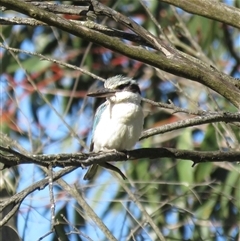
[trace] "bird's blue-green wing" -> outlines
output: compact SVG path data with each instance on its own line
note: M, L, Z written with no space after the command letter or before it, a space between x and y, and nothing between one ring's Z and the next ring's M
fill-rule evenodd
M108 103L106 102L105 102L98 107L94 117L93 125L92 130L92 136L94 136L94 133L97 126L100 120L101 116L103 112L106 108ZM92 142L91 141L90 151L92 151L94 146L93 147L94 143Z

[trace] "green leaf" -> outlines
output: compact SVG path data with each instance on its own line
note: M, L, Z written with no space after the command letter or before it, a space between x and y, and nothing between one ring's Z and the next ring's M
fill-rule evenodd
M229 172L222 191L221 199L220 203L222 216L225 218L229 216L229 210L228 205L231 201L233 197L233 193L235 188L238 189L240 188L238 185L240 175L239 172L235 171L231 171L233 172Z
M193 175L194 171L192 167L192 163L190 161L186 160L182 160L178 162L177 166L176 166L180 182L185 183L185 186L181 186L181 187L184 192L187 190L188 190L188 185L192 184L194 180L194 179ZM185 129L182 134L178 140L177 147L179 149L184 149L191 150L193 149L192 138L192 134L191 130L187 129Z
M214 167L213 163L209 162L210 163L202 163L198 164L195 168L194 176L195 178L195 182L199 182L208 180L210 176L211 172L216 168L212 168Z
M61 237L61 241L67 241L69 240L65 230L69 228L69 226L63 218L63 215L67 220L67 207L65 204L57 213L55 217L56 222L55 229L56 234L54 236L52 240L54 241L58 241L59 240L58 237Z
M203 219L208 219L212 213L218 199L218 195L215 193L219 193L221 189L221 186L218 186L214 188L214 192L211 196L211 192L209 192L209 197L206 202L205 202L201 205L199 205L199 207L196 211L196 218Z

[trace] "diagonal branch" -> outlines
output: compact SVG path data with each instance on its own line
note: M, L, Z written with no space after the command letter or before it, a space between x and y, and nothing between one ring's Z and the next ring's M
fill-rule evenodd
M171 57L175 52L173 48L167 44L162 40L161 39L156 37L147 30L145 29L130 18L129 18L118 12L102 4L98 1L94 0L91 0L91 5L95 14L98 15L104 15L109 17L116 21L125 26L137 34L142 38L146 40L148 43L153 45L155 49L161 51L161 53L167 57Z
M44 55L40 54L36 52L25 51L25 50L14 48L9 47L0 43L0 47L13 52L16 53L23 53L25 54L39 57L40 59L49 61L53 63L56 63L62 66L72 69L77 70L92 77L92 78L97 79L103 81L105 81L105 79L101 78L101 77L94 74L82 68L78 67L74 65L69 64L59 60L48 57L47 57Z
M102 231L105 235L107 239L107 240L112 241L117 241L117 240L110 231L107 227L92 208L86 201L80 189L79 191L76 186L74 188L67 183L62 179L59 179L57 182L59 185L63 187L63 189L69 193L75 199L85 212L88 217L92 219L92 220Z
M232 7L220 2L221 1L205 0L180 0L182 1L176 0L160 0L163 2L171 4L184 10L190 13L195 14L202 16L219 21L240 29L240 10L236 8Z
M58 28L85 39L91 42L98 44L129 57L138 60L155 67L179 76L185 77L203 84L222 95L238 108L240 108L240 97L239 84L235 79L196 59L188 55L175 50L174 54L169 55L165 54L160 55L159 53L147 50L141 47L127 45L121 41L85 27L81 23L77 24L67 20L57 15L36 7L29 3L26 3L20 0L19 1L11 0L0 0L0 3L4 6L25 14L38 20L46 23L50 26L54 26ZM125 17L124 20L129 21L125 24L129 23L128 27L141 36L146 33L141 28L139 32L136 23L132 26L132 20ZM94 14L104 14L109 17L108 12L106 12L103 4L99 10L97 2L92 0L91 3L94 3ZM158 38L148 34L145 38L148 42L151 38L153 43L158 46L158 50L160 45L165 48L163 44L158 42ZM116 21L121 21L121 19L115 17L120 13L114 11L114 16L111 11L110 17L114 17Z
M89 6L77 6L61 4L52 4L40 2L32 2L33 5L48 11L51 12L58 14L78 15L81 16L90 16L94 17L94 13L89 9Z
M76 24L80 23L84 26L88 28L113 37L117 37L123 39L131 41L140 45L143 45L154 48L153 47L152 43L149 43L142 38L135 34L129 33L119 30L112 28L99 24L96 23L90 20L84 21L69 20L72 22L75 22ZM6 18L0 17L0 25L19 25L40 26L47 26L47 24L37 20L33 18L18 18L20 17Z
M0 212L4 211L3 210L3 209L12 204L14 207L0 222L0 227L1 227L6 224L11 217L15 214L18 208L22 202L25 198L27 196L36 190L41 190L45 188L49 183L49 177L47 177L42 180L30 185L30 186L26 188L22 191L9 198L6 200L1 200L0 203ZM53 181L55 181L67 174L76 169L76 167L68 167L53 174Z

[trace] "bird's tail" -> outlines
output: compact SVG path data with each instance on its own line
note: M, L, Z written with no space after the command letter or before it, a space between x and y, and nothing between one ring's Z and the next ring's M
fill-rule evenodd
M89 180L93 179L93 178L97 171L98 167L98 165L96 164L92 164L94 165L91 165L84 176L83 180L84 179L85 180Z

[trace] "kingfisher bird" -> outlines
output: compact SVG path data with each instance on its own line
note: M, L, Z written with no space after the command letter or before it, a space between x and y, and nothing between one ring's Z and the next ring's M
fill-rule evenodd
M96 152L114 150L118 151L131 149L139 139L143 128L144 116L141 104L141 91L136 81L131 78L118 75L107 79L104 83L104 88L97 91L86 94L91 97L106 98L105 102L99 106L96 112L93 124L92 135L92 139L90 147L90 151ZM84 177L84 180L88 180L92 179L96 172L98 167L98 164L93 164L88 170ZM118 168L108 163L106 163L100 166L117 171L125 180L125 177Z

